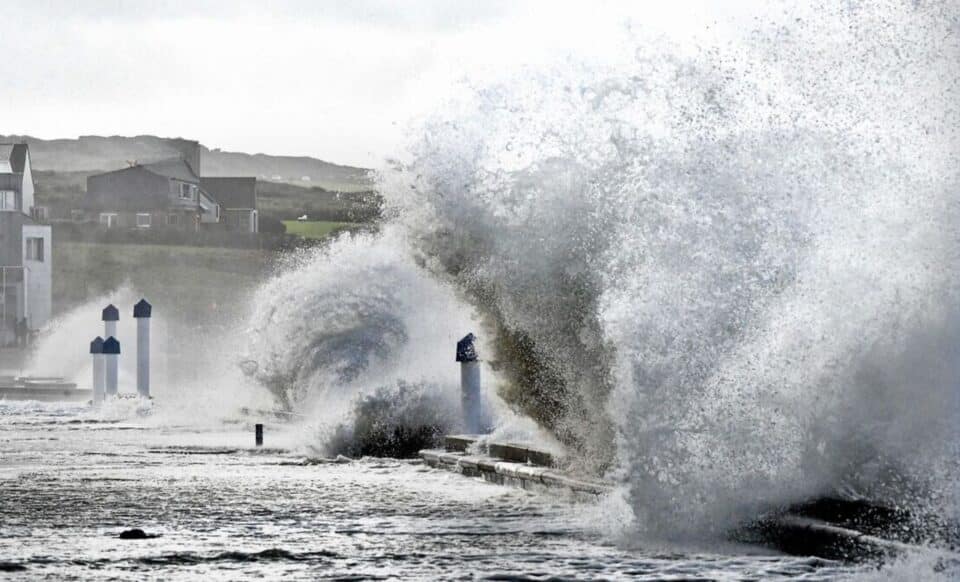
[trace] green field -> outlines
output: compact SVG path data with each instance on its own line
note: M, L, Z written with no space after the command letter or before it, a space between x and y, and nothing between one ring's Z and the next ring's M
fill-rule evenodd
M322 239L338 232L355 228L359 226L357 223L329 221L304 221L288 220L282 222L286 227L287 234L297 235L305 238Z
M60 313L125 285L150 298L156 307L167 313L175 312L186 320L201 320L215 310L221 314L232 316L244 311L244 298L270 276L278 255L268 251L223 248L158 245L83 243L70 241L58 242L55 237L53 252L53 299L55 312Z

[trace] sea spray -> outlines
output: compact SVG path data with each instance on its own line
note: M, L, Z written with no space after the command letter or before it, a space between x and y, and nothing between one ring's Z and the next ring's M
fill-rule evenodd
M414 346L442 346L481 324L500 393L511 405L546 426L568 446L575 468L603 473L623 484L617 498L634 514L619 521L649 538L712 537L765 510L822 494L862 495L931 515L956 517L957 315L959 274L957 16L949 3L862 5L798 7L758 20L758 29L729 45L680 50L634 27L622 53L604 62L569 60L466 91L468 96L431 116L415 134L409 153L379 172L386 224L380 234L341 238L263 288L252 320L254 375L288 403L334 419L350 414L357 397L408 380L454 394L444 349L416 352Z
M383 429L441 434L460 428L458 370L454 360L456 340L477 327L469 307L457 299L451 288L431 278L414 261L396 230L388 227L384 232L344 234L325 247L301 253L283 273L261 288L253 302L254 310L248 323L250 340L245 357L245 371L263 385L269 387L284 407L309 417L318 427L322 448L328 453L368 454L372 451L401 451L400 456L409 456L409 445L370 442Z
M483 87L427 121L406 162L384 171L380 184L392 219L403 226L421 264L456 283L495 331L494 364L509 381L502 395L556 433L577 453L583 467L606 468L626 486L639 529L665 537L711 536L767 509L822 493L882 495L889 502L954 514L956 459L957 380L958 211L957 15L946 2L917 5L888 2L869 6L795 8L730 47L706 47L693 58L637 36L623 58L604 64L565 64Z

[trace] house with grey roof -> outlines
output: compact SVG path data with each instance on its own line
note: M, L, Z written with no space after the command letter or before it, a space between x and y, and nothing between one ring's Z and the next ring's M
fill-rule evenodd
M170 227L188 230L199 230L204 224L216 224L220 223L219 204L200 188L200 179L187 161L181 158L177 158L146 164L135 164L127 168L88 177L84 211L104 228L147 228Z
M257 207L257 180L253 177L201 177L200 182L200 187L219 203L221 210L221 221L225 226L227 230L239 232L254 233L259 232L259 221Z
M24 336L26 332L39 330L50 319L52 298L52 238L51 227L37 222L34 200L34 187L29 149L26 143L13 144L0 144L0 346L7 346Z
M258 232L256 178L201 178L199 171L199 145L190 141L194 146L193 152L188 151L182 156L145 164L134 163L128 168L89 176L82 215L97 222L104 228L150 229L165 228L198 231L205 228L253 233Z

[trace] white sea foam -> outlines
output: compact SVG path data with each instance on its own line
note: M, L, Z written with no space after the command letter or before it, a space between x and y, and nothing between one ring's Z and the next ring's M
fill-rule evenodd
M960 188L957 12L949 2L914 5L892 1L861 5L798 7L770 16L736 44L681 51L634 28L621 53L605 62L568 60L466 91L467 96L431 117L415 132L409 152L379 172L386 219L381 234L343 237L263 288L252 321L250 358L257 362L256 377L312 415L342 417L358 394L401 381L422 383L451 400L457 392L448 353L456 338L481 326L506 400L559 435L583 467L604 471L622 483L632 516L619 521L649 536L687 538L720 532L762 508L841 489L928 513L956 516L960 269Z

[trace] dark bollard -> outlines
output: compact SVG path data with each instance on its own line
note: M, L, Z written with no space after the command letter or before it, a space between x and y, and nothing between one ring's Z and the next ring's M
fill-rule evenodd
M255 424L255 443L257 447L261 447L263 444L263 424Z

